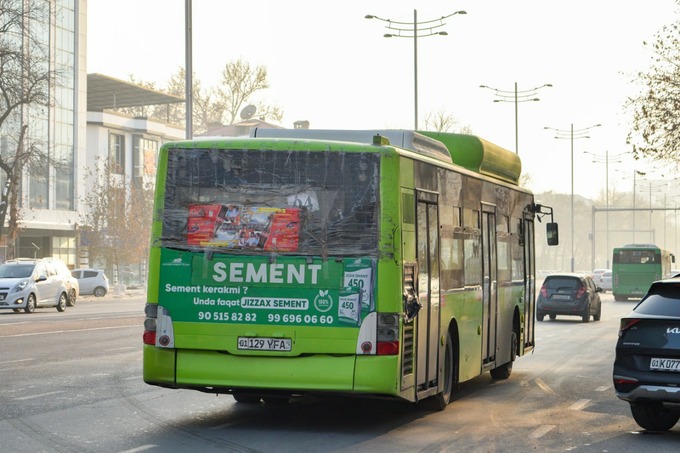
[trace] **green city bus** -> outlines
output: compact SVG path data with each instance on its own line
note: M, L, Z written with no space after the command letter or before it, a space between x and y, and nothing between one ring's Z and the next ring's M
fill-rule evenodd
M209 139L163 144L159 154L143 341L143 380L150 385L231 394L237 402L279 402L306 395L388 396L415 403L431 396L436 408L445 408L456 385L489 371L494 379L508 379L515 358L533 350L535 313L534 220L552 212L552 208L535 204L532 193L518 186L521 164L517 155L474 136L399 130L366 131L258 129L250 137ZM550 244L557 243L557 225L550 222L547 229Z
M616 301L624 301L630 298L640 298L644 296L654 281L670 277L672 265L675 261L675 257L670 251L662 249L654 244L628 244L621 247L614 248L612 264L612 293Z

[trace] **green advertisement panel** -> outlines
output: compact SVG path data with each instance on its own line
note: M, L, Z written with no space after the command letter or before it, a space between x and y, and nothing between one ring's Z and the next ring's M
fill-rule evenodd
M305 257L277 256L275 260L268 256L224 255L214 254L210 260L202 253L164 249L161 253L159 304L168 309L173 321L187 322L237 324L256 324L343 327L358 327L367 314L375 310L374 287L376 265L374 260L366 258L353 258L321 260Z

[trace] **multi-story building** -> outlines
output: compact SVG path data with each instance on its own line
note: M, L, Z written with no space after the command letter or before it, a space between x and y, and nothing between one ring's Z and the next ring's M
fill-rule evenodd
M55 75L46 86L49 105L25 105L0 127L0 152L9 157L20 141L18 132L23 124L28 125L25 144L38 144L46 158L34 160L23 168L19 184L19 233L13 255L21 257L57 256L73 267L81 266L87 258L79 248L82 214L87 208L83 200L89 186L84 175L99 156L113 158L122 178L149 177L154 168L156 151L164 141L184 138L184 129L144 118L135 118L106 111L114 107L137 106L141 103L160 104L183 100L101 75L87 75L86 47L87 39L87 0L4 0L3 4L14 9L36 7L39 14L22 17L21 36L15 33L6 37L30 54L31 45L38 45L45 54L38 63ZM0 240L0 261L7 257L7 241L5 235ZM0 187L4 187L7 177L0 171Z
M24 13L20 37L15 29L10 37L27 59L40 48L41 58L31 62L33 69L47 70L56 76L43 86L49 101L48 105L27 103L13 110L11 118L4 122L0 130L3 156L10 158L20 142L28 146L37 144L48 159L34 160L23 168L19 182L20 231L14 255L27 257L56 256L75 266L77 257L76 244L79 206L78 201L79 185L78 168L86 157L85 127L86 121L85 34L86 0L53 0L41 2L31 2L20 0L6 0L4 17L33 8L33 14ZM21 125L27 125L25 141L18 140ZM7 242L4 236L0 255L3 259L7 254ZM2 172L0 183L5 184L6 175ZM25 74L28 68L22 67L20 74ZM58 160L61 164L57 166L52 163Z

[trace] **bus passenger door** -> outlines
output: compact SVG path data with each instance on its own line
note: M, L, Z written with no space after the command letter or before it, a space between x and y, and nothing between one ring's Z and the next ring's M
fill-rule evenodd
M482 256L483 278L483 302L482 325L482 366L492 365L495 360L497 318L498 306L496 284L497 279L496 274L497 269L496 256L496 224L495 207L488 205L482 205Z
M525 296L524 303L524 336L521 340L525 348L530 347L534 345L535 311L535 304L536 298L535 294L536 274L535 267L534 232L534 223L530 218L526 218L522 221L524 222L523 235L524 283L525 286L524 291Z
M416 341L417 350L416 380L418 391L437 386L439 323L439 236L438 211L436 194L419 192L416 213L416 232L418 275L418 296L422 307L416 319L417 323Z

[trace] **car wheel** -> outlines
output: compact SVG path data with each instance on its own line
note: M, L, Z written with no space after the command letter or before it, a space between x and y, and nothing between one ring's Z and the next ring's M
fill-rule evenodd
M544 316L546 315L537 313L536 318L538 321L542 322L544 320Z
M35 295L31 293L28 297L26 306L23 310L27 313L33 313L35 310L36 306L36 302Z
M553 321L556 319L556 315L554 314L550 314L549 316L550 320L554 320Z
M666 408L660 403L630 403L631 412L637 424L644 429L652 431L667 431L673 427L680 418L680 413L671 411Z
M584 323L588 323L590 320L590 306L588 306L585 311L582 315L582 322Z
M495 380L501 380L508 379L510 376L512 371L513 363L516 358L517 344L517 335L515 331L513 331L511 337L510 345L511 351L510 361L496 368L490 370L491 377Z
M64 312L66 308L67 301L67 297L66 293L61 293L56 308L58 312Z
M76 302L77 296L75 289L71 289L69 292L69 295L66 304L68 307L72 307L75 306Z
M596 321L600 321L601 317L601 305L600 305L597 310L596 314L594 315L593 316L593 320Z
M457 367L456 360L456 354L454 350L453 343L450 334L447 334L444 356L443 383L442 390L435 395L433 399L435 409L442 411L447 407L451 400L455 377L455 371Z
M101 297L105 296L107 292L105 288L101 287L97 287L93 292L93 295L96 297Z

